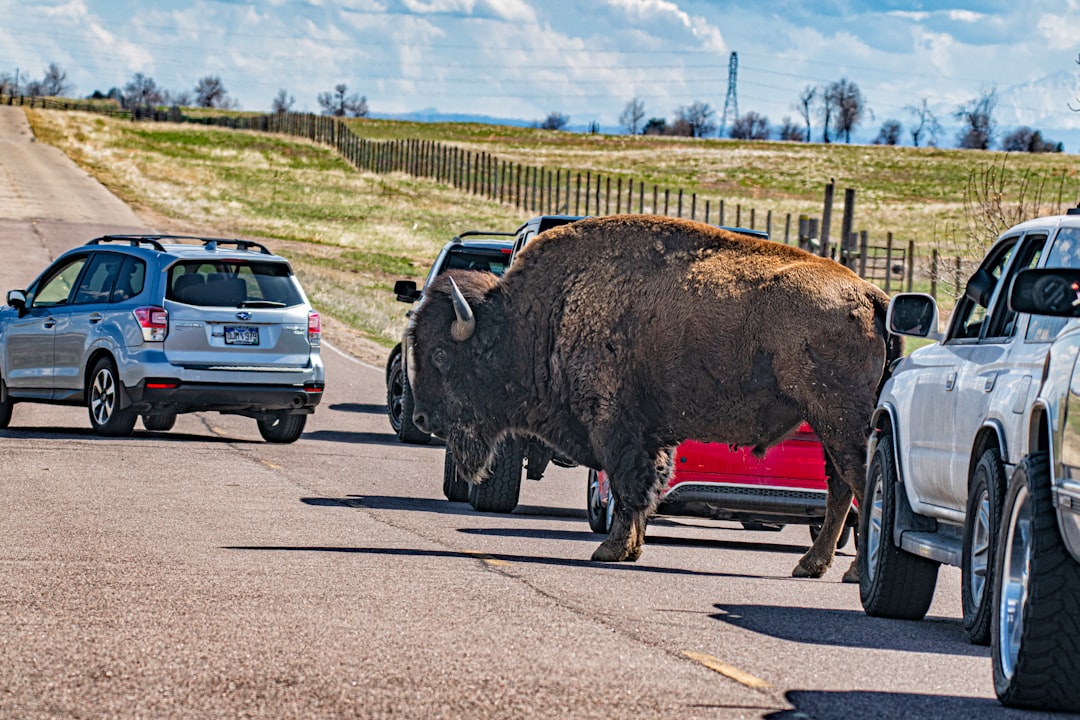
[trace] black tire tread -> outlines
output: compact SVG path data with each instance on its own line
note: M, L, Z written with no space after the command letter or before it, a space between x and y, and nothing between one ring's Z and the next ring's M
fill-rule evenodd
M1001 521L1001 509L1004 498L1006 479L998 448L994 447L984 451L977 462L975 474L985 467L989 473L986 479L990 502L990 541L991 555L988 562L988 576L985 581L982 602L976 607L971 596L970 579L967 572L968 556L971 551L971 525L978 509L971 506L977 495L974 487L970 488L965 523L961 565L962 569L961 591L964 627L972 644L990 645L990 622L993 611L992 599L994 558Z
M1014 476L1012 483L1027 482L1032 511L1035 545L1030 567L1028 597L1023 609L1024 632L1013 678L1004 678L999 665L999 628L996 618L992 630L992 652L995 688L999 699L1006 706L1059 711L1080 711L1080 688L1076 681L1080 674L1080 566L1069 553L1061 537L1051 496L1049 462L1046 452L1025 457ZM999 604L1001 579L996 576L994 587L994 608ZM1002 556L1007 533L1002 531L998 555ZM1016 486L1011 485L1005 506L1010 507Z
M483 512L500 513L511 513L518 504L525 451L525 442L516 438L510 438L502 442L497 450L489 475L480 483L469 483L468 501L475 510Z
M444 461L443 492L446 499L452 502L466 502L469 498L469 484L460 478L457 472L457 467L451 450L448 445L445 450Z

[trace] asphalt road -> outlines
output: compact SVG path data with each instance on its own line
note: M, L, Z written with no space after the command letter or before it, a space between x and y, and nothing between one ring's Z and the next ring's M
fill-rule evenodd
M657 518L649 527L644 555L636 564L603 565L588 560L600 538L589 531L584 514L585 470L558 469L540 482L524 481L520 508L508 516L482 514L441 497L443 447L399 444L385 419L383 369L326 347L327 394L298 443L282 446L261 442L253 420L210 413L183 415L167 434L138 430L128 439L94 437L84 408L18 405L0 447L0 718L772 718L987 718L1040 717L1001 708L994 699L988 650L967 644L960 619L958 571L942 568L936 600L924 622L881 621L862 614L857 587L840 583L850 549L821 580L794 580L789 573L810 540L805 526L760 534L717 522ZM0 108L0 290L24 286L61 250L104 230L139 227L138 218L55 151L32 142L12 108Z

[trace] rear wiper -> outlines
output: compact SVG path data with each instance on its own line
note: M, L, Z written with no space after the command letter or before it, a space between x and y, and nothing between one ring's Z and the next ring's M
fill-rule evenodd
M286 307L286 304L282 302L271 301L267 300L250 300L239 303L238 307L255 308L277 308Z

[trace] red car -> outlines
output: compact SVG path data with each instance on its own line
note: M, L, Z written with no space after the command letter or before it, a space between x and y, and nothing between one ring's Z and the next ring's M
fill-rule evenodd
M793 435L768 450L762 458L755 457L750 447L733 448L725 444L685 441L676 449L674 473L662 492L657 514L703 517L741 522L745 528L756 530L778 530L787 524L806 524L815 538L825 513L827 489L823 448L810 426L804 423ZM587 511L590 527L595 532L604 534L608 532L613 515L606 473L590 470L588 478ZM847 544L856 515L851 512L837 547Z

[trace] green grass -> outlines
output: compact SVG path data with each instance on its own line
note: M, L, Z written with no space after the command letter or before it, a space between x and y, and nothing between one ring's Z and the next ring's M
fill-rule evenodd
M317 308L385 347L399 340L405 306L394 301L390 288L397 277L422 278L443 243L462 230L512 230L528 217L520 209L458 191L442 183L397 173L379 175L355 170L331 149L302 139L193 124L137 123L78 112L27 110L37 139L57 146L138 211L180 231L270 238L272 248L291 258ZM970 181L1005 163L1001 186L1002 204L1009 208L1032 196L1032 179L1045 183L1044 199L1056 202L1059 190L1067 206L1080 199L1080 157L1069 155L1018 155L952 150L673 138L587 135L535 129L460 123L428 124L352 118L348 123L363 138L433 140L494 154L502 160L642 181L686 192L684 211L689 214L689 193L699 193L699 214L708 198L714 211L723 200L728 224L734 224L736 206L746 226L753 208L756 227L764 227L766 213L772 211L774 238L782 239L786 214L820 216L825 183L835 180L834 241L839 231L845 187L856 188L854 229L869 231L871 243L882 244L888 231L898 243L916 242L916 290L929 290L929 250L980 257L987 238L970 236L964 203ZM951 306L951 285L938 283L943 306Z

